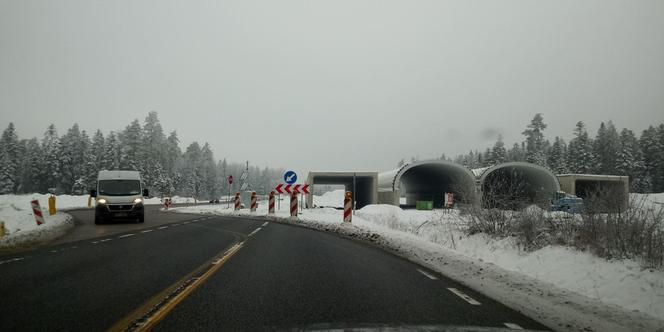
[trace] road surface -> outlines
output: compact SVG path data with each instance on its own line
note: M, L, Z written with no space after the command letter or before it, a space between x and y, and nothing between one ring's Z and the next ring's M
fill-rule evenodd
M78 220L75 231L53 244L33 250L0 257L0 330L98 331L152 328L157 331L367 328L379 327L423 327L435 330L461 326L488 327L500 329L521 328L547 330L544 326L478 293L427 269L371 246L345 239L335 235L283 224L239 218L162 213L151 209L144 224L118 224L94 226L89 211L72 212Z

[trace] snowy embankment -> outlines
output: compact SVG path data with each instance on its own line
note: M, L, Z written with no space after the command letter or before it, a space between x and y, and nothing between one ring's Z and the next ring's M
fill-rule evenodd
M638 262L629 260L608 261L590 254L559 246L550 246L531 252L521 251L514 238L495 239L483 234L467 235L460 229L464 221L457 211L427 211L405 210L389 205L371 205L358 210L351 225L342 223L341 211L331 208L303 210L296 221L290 221L284 200L276 214L279 221L336 233L376 244L396 252L400 255L440 272L523 312L557 330L585 331L655 330L664 327L664 271L641 269ZM245 210L235 212L223 206L204 206L173 208L172 212L228 215L265 216L267 208L264 200L255 214ZM334 191L313 199L316 205L339 206L333 202L343 200L343 191ZM664 195L654 196L648 198L655 204L664 200Z
M56 207L58 212L52 216L48 214L48 199L51 195L37 194L29 194L27 195L0 195L0 222L4 222L6 235L0 238L0 248L23 246L46 241L59 237L74 225L71 217L61 210L81 208L88 208L88 195L73 196L69 195L56 195ZM46 223L38 226L35 220L30 202L35 199L39 201ZM193 198L183 198L175 196L172 203L194 203ZM145 201L146 204L163 204L159 198L150 198Z

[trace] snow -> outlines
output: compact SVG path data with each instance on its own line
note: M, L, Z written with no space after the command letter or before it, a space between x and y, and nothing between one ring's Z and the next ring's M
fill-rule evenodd
M58 212L52 216L48 214L48 199L51 195L39 194L29 194L27 195L0 195L0 222L4 222L6 236L0 238L0 248L12 247L51 240L64 234L73 224L72 218L62 210L82 208L87 208L89 195L74 196L70 195L56 195L56 205ZM38 226L32 212L31 201L36 199L39 201L45 220L43 225ZM175 196L172 199L174 204L189 203L194 203L194 199ZM159 198L145 199L145 204L163 204Z
M338 207L343 208L343 203L344 199L345 191L344 189L332 190L334 191L327 192L322 195L314 195L313 202L314 206L319 207Z
M533 252L522 251L512 237L497 239L484 234L466 235L462 230L465 222L457 210L439 210L429 211L405 210L389 205L370 205L356 211L352 224L342 224L342 211L330 208L317 208L302 211L296 222L292 221L285 206L275 214L280 221L337 233L375 243L414 261L438 271L521 311L556 329L575 331L587 329L598 331L627 330L635 329L652 330L664 327L664 270L642 270L637 262L630 260L610 261L566 247L548 246ZM245 209L237 212L222 206L199 206L173 208L172 212L226 215L266 216L266 205L263 200L254 214ZM338 192L331 192L319 197L314 196L314 201L333 205L333 200L342 197ZM654 202L664 198L664 194L656 194L649 197Z

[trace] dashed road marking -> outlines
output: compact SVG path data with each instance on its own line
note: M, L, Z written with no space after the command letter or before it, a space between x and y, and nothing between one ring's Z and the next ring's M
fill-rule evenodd
M439 279L437 277L420 269L418 269L416 270L430 279L435 280Z
M173 227L181 225L182 224L176 223L174 224L169 225L172 227Z
M464 293L455 288L446 288L450 291L461 298L467 302L472 305L480 305L482 304Z
M158 227L158 229L164 229L169 227L167 226L161 226L163 227Z
M112 241L112 239L111 238L107 238L107 239L100 240L99 242L103 242Z
M97 244L99 242L97 241L94 241L90 243L94 244Z
M141 233L146 233L154 231L152 229L149 229L141 231Z
M0 265L13 262L20 261L24 259L25 258L20 257L19 258L15 258L3 261L0 261Z
M269 222L266 222L262 224L262 228L263 227L267 226Z
M189 224L190 222L189 221L185 221L185 222L182 223L184 224Z
M514 323L509 323L508 322L504 323L505 326L511 329L519 330L523 330L524 329L520 326Z
M130 233L128 234L122 235L117 238L124 238L136 235L132 233Z
M260 227L256 229L247 236L251 236L255 234L262 229Z

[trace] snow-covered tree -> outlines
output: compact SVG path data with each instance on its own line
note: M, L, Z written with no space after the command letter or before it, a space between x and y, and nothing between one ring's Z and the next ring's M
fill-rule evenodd
M525 161L525 145L522 143L521 147L518 143L514 143L514 144L511 149L507 152L507 157L508 161L516 162L520 162Z
M660 125L659 128L651 126L643 132L639 140L645 166L646 179L651 183L650 191L658 193L660 192L664 192L664 125Z
M119 166L121 170L141 170L141 164L142 160L141 155L142 151L141 149L143 145L142 138L143 138L142 131L139 121L136 119L129 124L121 134L119 138L121 143L120 158L120 164Z
M498 139L494 145L491 151L490 162L493 166L494 165L506 162L508 158L506 149L504 144L502 135L499 135Z
M593 145L586 130L585 125L581 120L576 125L574 132L575 137L570 142L568 146L567 164L568 172L580 174L591 174L594 167Z
M28 140L22 140L21 144L22 146L22 155L20 163L19 179L20 185L18 191L20 193L32 193L40 191L40 177L43 167L43 159L41 146L36 138L33 138Z
M542 166L546 166L546 162L545 141L543 131L548 126L543 121L543 117L541 113L537 113L531 121L526 130L522 133L526 138L526 149L525 153L526 161L535 164Z
M646 177L645 166L643 160L643 156L640 149L639 142L634 133L630 130L624 128L620 134L620 150L618 154L616 162L617 172L620 175L625 175L629 176L631 188L631 192L645 192L651 187L650 180Z
M563 139L559 137L556 137L552 146L548 151L548 158L547 162L550 168L557 174L562 174L567 173L566 158L566 152L567 148L565 143Z
M598 174L614 175L618 174L617 163L616 163L620 149L620 141L619 136L615 127L610 120L606 125L602 121L596 137L593 143L593 154L595 158L594 169L595 173Z
M60 157L61 167L61 174L62 176L60 186L67 194L73 193L74 189L74 185L78 182L76 194L82 194L84 189L80 188L85 184L80 182L88 159L86 155L90 144L89 138L85 132L80 130L78 124L74 124L60 140L61 144L61 153Z
M62 178L61 167L61 155L62 157L61 143L55 127L52 123L47 129L42 140L43 161L43 167L40 178L41 187L40 192L61 192L58 188Z
M120 170L120 162L122 151L121 143L116 133L111 131L108 136L104 141L104 151L103 156L100 161L101 162L101 166L100 170Z
M13 123L9 123L8 127L4 130L1 138L0 139L0 194L16 193L19 186L19 169L20 165L19 152L19 140Z

